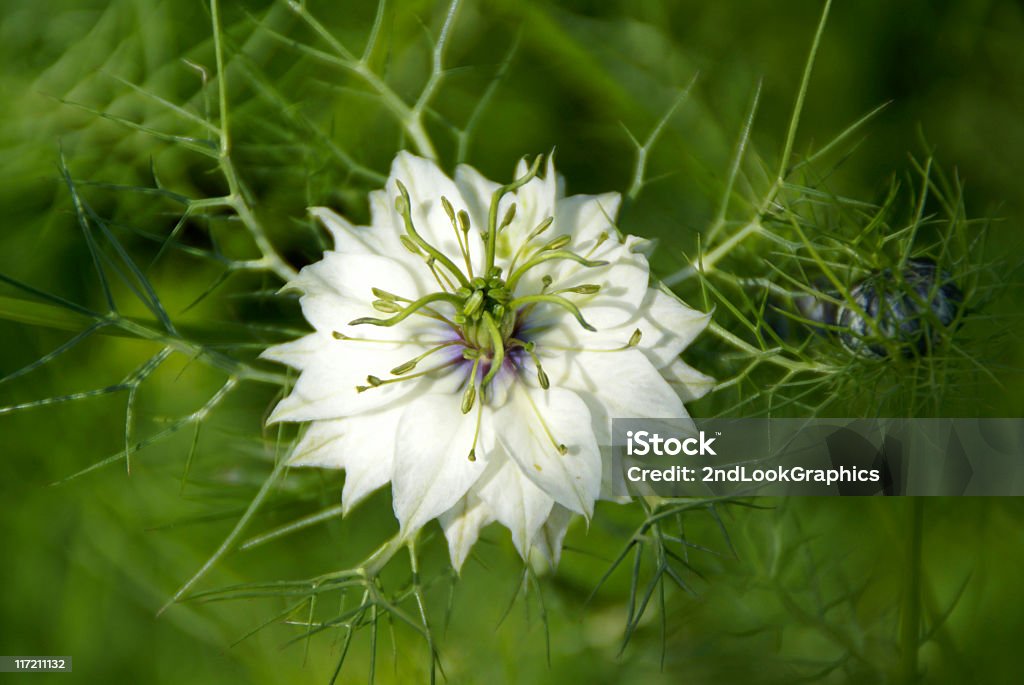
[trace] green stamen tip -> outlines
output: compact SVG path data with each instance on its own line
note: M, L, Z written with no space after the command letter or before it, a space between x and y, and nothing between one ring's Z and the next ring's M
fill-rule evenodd
M402 310L402 306L391 300L379 299L372 303L373 308L383 313L397 313Z
M568 245L571 241L571 237L567 235L562 235L552 240L543 247L542 251L558 250Z
M457 215L458 225L463 233L467 233L470 229L471 225L470 220L468 213L464 210L460 210Z
M404 195L396 196L395 203L395 209L400 215L405 216L409 214L409 203Z
M370 289L374 296L380 299L387 300L395 301L399 299L399 297L387 291L375 287Z
M484 292L481 290L476 290L466 301L463 307L463 314L467 317L472 317L479 309L483 303L484 299Z
M391 374L396 376L405 374L415 369L419 360L415 359L404 363L396 367L391 370Z
M546 390L550 388L550 381L548 376L544 370L538 365L537 369L538 373L538 380L541 387Z
M333 338L337 340L350 340L350 337L338 331L333 331L332 334Z
M356 390L358 394L364 392L370 388L367 386L363 386L359 385L361 386L356 386Z
M441 196L441 202L445 212L453 224L456 222L456 215L453 207L451 203L445 196Z
M383 384L383 381L379 378L373 375L367 375L367 383L372 387L378 387Z
M642 332L639 328L634 331L628 342L628 347L633 347L637 346L640 342L642 337Z
M499 230L504 228L511 224L515 217L517 211L517 207L516 203L512 203L508 209L499 227Z
M598 293L601 289L601 286L597 284L584 284L582 285L569 288L565 291L579 294L590 295Z
M422 254L420 250L416 244L409 237L405 235L401 235L399 239L403 246L410 252L417 255L421 255Z
M548 217L540 223L534 230L529 237L528 240L531 240L539 236L545 232L553 224L554 218L552 217Z
M560 455L565 456L568 452L568 447L564 444L557 444L556 448Z
M462 414L468 414L471 410L474 404L476 397L476 386L471 382L464 393L462 399L461 408Z
M471 463L476 461L475 448L474 448L472 449L471 449L468 455L468 459Z

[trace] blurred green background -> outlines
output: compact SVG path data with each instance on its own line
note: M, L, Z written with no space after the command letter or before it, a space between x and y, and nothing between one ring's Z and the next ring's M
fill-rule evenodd
M899 682L901 609L910 587L919 590L929 638L918 654L924 683L1008 683L1020 680L1016 647L1024 627L1024 506L1017 500L932 499L916 505L908 500L798 500L696 510L686 516L692 595L669 587L664 611L650 607L623 651L631 558L588 604L586 598L643 516L635 507L602 506L590 528L574 525L559 572L513 603L523 569L505 533L492 527L453 587L439 535L429 543L425 574L443 669L452 683L673 682L698 683ZM0 569L0 654L73 655L75 673L1 677L5 682L326 683L339 657L340 638L332 633L289 645L301 629L277 623L234 644L287 606L283 598L175 605L157 619L162 604L215 551L271 469L277 436L261 427L277 388L249 384L201 423L134 455L130 476L120 461L61 485L49 485L124 449L126 392L1 414L0 541L8 557ZM492 178L507 178L518 156L554 149L570 193L627 189L636 153L627 131L642 140L693 76L699 79L651 154L648 186L620 217L623 230L659 240L653 264L664 275L681 266L713 219L736 139L758 80L764 81L751 145L771 168L777 161L821 3L726 0L722 2L467 0L460 9L445 59L450 68L426 124L448 170L461 153L451 127L462 127L510 54L508 69L463 147L466 160ZM103 308L103 293L58 166L61 152L82 196L144 267L179 220L181 204L139 188L161 187L197 200L225 192L211 162L183 147L116 123L115 116L180 137L204 133L128 83L216 122L215 72L208 7L200 1L0 0L0 207L0 273L90 307ZM829 179L841 194L875 202L927 140L942 168L964 180L967 216L993 219L988 252L1017 260L1024 221L1024 8L1013 0L871 2L837 3L826 28L796 142L797 155L822 143L878 104L892 101ZM306 219L304 207L324 203L364 220L365 197L402 143L400 129L358 80L310 54L303 46L326 47L283 3L245 1L223 7L236 163L273 241L296 268L316 259L324 239ZM246 360L283 333L240 324L301 325L294 303L259 294L278 285L272 277L241 273L219 284L223 266L203 252L213 244L235 259L254 256L250 241L224 213L184 222L180 245L153 265L149 277L174 321ZM311 576L354 563L394 529L387 491L346 518L228 555L200 587ZM160 349L151 343L98 334L31 373L0 384L2 407L116 384ZM389 2L371 65L411 102L429 74L430 49L446 10L440 2ZM224 375L176 354L139 388L132 432L140 440L204 404ZM958 403L988 416L1023 416L1018 274L1007 269L1007 294L987 312L1006 341L989 363L1006 385L952 389ZM338 502L340 474L292 473L248 530L253 535ZM67 342L74 330L26 325L5 299L0 376L12 373ZM426 678L427 647L398 622L379 631L377 682L420 682ZM307 3L326 28L359 54L377 12L376 2ZM364 682L370 661L367 634L360 634L338 682ZM152 318L127 287L114 285L123 314ZM920 516L921 572L909 575L915 516ZM352 173L347 154L370 173ZM26 297L6 285L0 297Z

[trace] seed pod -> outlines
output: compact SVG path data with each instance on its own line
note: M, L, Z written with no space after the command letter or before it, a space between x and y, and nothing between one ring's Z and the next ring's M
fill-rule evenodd
M827 322L839 327L839 340L846 349L859 356L880 358L887 356L895 343L907 357L927 354L938 342L940 333L955 320L963 302L963 295L948 272L942 271L931 260L917 259L908 261L902 272L902 278L897 278L892 268L868 276L850 290L850 300L835 307L822 306L822 315L833 320Z

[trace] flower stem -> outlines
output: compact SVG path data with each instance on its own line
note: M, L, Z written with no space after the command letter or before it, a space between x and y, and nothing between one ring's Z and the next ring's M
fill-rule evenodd
M399 532L383 544L368 557L359 567L362 572L368 577L373 577L379 574L382 569L387 565L394 556L408 541L408 537Z
M918 656L920 637L921 586L923 499L919 497L911 497L907 499L910 531L907 542L906 570L900 630L900 650L901 654L899 682L908 685L918 682Z

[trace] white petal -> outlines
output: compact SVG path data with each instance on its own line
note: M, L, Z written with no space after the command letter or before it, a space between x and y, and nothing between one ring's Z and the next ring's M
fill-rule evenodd
M298 466L316 466L345 469L346 475L342 496L343 510L345 514L372 492L389 482L393 471L393 458L395 446L395 436L403 407L397 407L343 419L313 422L294 452L291 463Z
M572 390L585 401L591 413L593 426L599 445L611 444L611 418L683 418L688 416L678 396L642 352L635 349L627 349L615 352L602 352L554 353L541 359L552 386Z
M391 405L428 387L438 390L451 391L465 379L458 365L440 368L429 377L386 384L359 392L357 386L368 386L367 376L372 374L387 380L389 371L423 352L426 348L412 344L371 345L358 341L336 340L326 334L318 333L297 342L313 338L321 343L295 349L279 346L266 351L265 356L285 361L302 369L291 394L279 403L269 418L269 422L331 419L360 414ZM433 354L421 363L425 370L461 360L461 352L454 346Z
M311 294L332 291L345 298L359 302L371 303L377 298L371 290L376 287L414 301L425 293L425 282L413 275L407 266L389 257L379 255L341 252L326 252L321 260L303 268L296 279L289 284ZM369 309L365 315L380 315Z
M704 396L713 389L716 383L715 379L696 370L688 365L680 359L676 359L660 371L684 403L692 401Z
M305 368L313 359L331 341L323 334L318 332L307 335L295 340L269 347L260 354L261 358L285 364L299 370Z
M468 458L477 430L477 412L461 413L459 395L430 394L419 397L406 407L399 424L396 444L393 483L394 510L404 532L408 535L452 507L482 475L487 463L488 413L486 409L479 430L475 462Z
M502 451L500 455L493 452L489 455L490 467L475 489L493 514L494 519L510 530L515 547L522 557L526 559L533 539L548 517L554 502L545 492L523 475L517 463L509 459Z
M418 341L431 346L454 339L455 334L448 326L434 319L415 314L392 326L380 326L366 323L351 325L352 321L365 317L384 318L391 316L373 309L370 303L345 298L333 291L323 291L304 295L299 300L305 319L317 330L327 334L338 333L357 340L408 341Z
M576 195L558 199L555 211L555 223L552 228L560 234L572 235L578 244L595 240L603 232L607 232L613 241L617 233L615 222L621 202L621 196L617 193L607 193L600 195Z
M289 463L294 466L310 466L341 469L345 466L344 457L347 451L340 448L339 444L344 434L343 428L345 421L342 419L312 422L302 437L296 444L292 452Z
M556 218L556 211L558 184L553 164L553 158L549 155L543 175L536 176L504 200L499 219L504 215L504 206L514 201L516 205L516 215L514 220L502 233L501 237L505 244L505 249L498 252L510 257L535 228L549 217ZM522 159L517 165L515 178L522 177L529 169ZM554 224L538 240L542 242L557 236Z
M642 303L631 318L616 325L591 332L582 329L576 321L568 317L552 322L537 320L551 325L532 339L541 347L546 344L563 347L573 347L591 350L612 349L624 346L638 328L641 332L641 338L637 349L641 350L658 369L668 366L706 327L711 315L689 307L672 295L655 288L648 288ZM582 309L584 316L588 316L588 310L585 305Z
M441 202L442 197L448 198L455 212L468 208L468 203L462 196L458 186L433 161L401 151L393 162L386 188L393 209L394 198L399 197L398 180L404 184L410 196L414 228L424 240L449 258L465 274L465 268L457 234ZM479 231L487 227L475 224L467 235L469 252L474 265L481 265L483 261L483 247ZM391 226L399 233L405 233L404 223L397 210L393 210L392 222L385 223L383 227Z
M557 502L572 510L589 517L593 509L593 503L600 490L601 462L587 406L575 393L552 386L548 391L526 387L520 382L514 388L508 403L494 414L495 428L498 440L526 476ZM565 444L568 449L566 454L561 454L555 444Z
M481 529L494 519L486 505L471 491L464 496L456 505L438 517L448 542L450 558L452 565L456 571L460 571L471 549L478 539Z
M658 368L664 367L679 356L707 326L711 315L692 308L682 302L674 295L655 288L651 288L641 308L642 315L636 326L642 331L640 347Z
M552 509L549 516L539 531L534 541L534 546L545 558L553 569L559 564L562 548L562 544L573 515L571 511L557 504Z
M466 205L465 209L469 213L472 225L479 230L485 230L492 195L501 185L486 178L473 167L466 165L460 165L456 168L455 177L455 182ZM507 201L500 207L499 218L503 217L509 203Z
M335 251L364 254L385 254L374 234L368 227L355 227L346 219L329 208L323 207L312 207L308 210L310 215L319 220L333 237Z
M596 294L587 296L570 294L564 295L579 307L587 322L600 331L617 327L637 316L649 288L649 265L644 255L631 249L636 245L636 239L631 237L621 244L614 237L606 241L589 255L590 259L610 262L607 266L588 267L566 260L546 262L531 269L521 280L516 290L518 295L540 292L545 274L554 280L549 290L559 290L586 284L599 285L601 290ZM565 310L552 305L547 305L530 319L549 326L555 320L575 321ZM590 249L585 245L573 250L585 255L590 254Z

